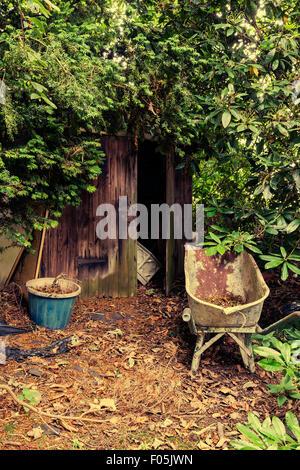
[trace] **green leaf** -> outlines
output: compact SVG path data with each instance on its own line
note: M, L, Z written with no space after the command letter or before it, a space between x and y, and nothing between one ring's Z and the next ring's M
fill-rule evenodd
M211 225L212 228L218 231L228 233L229 231L226 227L222 227L215 225Z
M45 2L49 7L50 5L51 9L58 11L60 11L60 8L52 2L49 0L45 0Z
M285 390L283 385L281 384L269 384L267 385L270 393L275 394L281 393L284 389Z
M234 108L230 108L230 112L237 120L241 120L242 119L242 115L235 109Z
M221 241L219 237L212 232L209 232L209 234L213 240L214 240L219 244L221 244Z
M293 221L289 223L285 229L285 230L287 233L291 233L293 232L299 227L300 223L300 219L294 219Z
M286 423L289 429L292 431L296 438L299 444L300 442L300 429L297 417L290 411L289 410L286 414Z
M38 19L39 18L31 17L30 19L31 23L33 23L37 28L39 30L44 33L45 32L45 28L43 22Z
M286 229L287 225L288 225L284 217L282 216L280 216L279 218L278 216L276 228L280 229L278 230L282 230Z
M212 256L217 254L217 248L218 247L215 246L211 247L207 249L206 250L205 252L207 256Z
M272 422L273 428L276 433L280 439L284 441L285 439L286 434L285 427L283 423L278 417L274 416L272 419Z
M290 411L289 410L286 414L286 423L290 429L290 427L296 428L299 427L299 423L297 417ZM299 433L299 437L300 439L300 435ZM299 430L300 432L300 427Z
M223 255L225 253L226 249L223 245L217 245L217 250L219 254Z
M36 5L37 5L38 8L40 13L44 15L47 19L50 15L48 11L42 4L39 0L32 0L32 2Z
M249 412L248 415L248 421L250 425L251 425L255 432L256 431L260 431L261 427L261 424L257 416L253 413Z
M291 263L287 262L287 266L290 270L299 275L300 275L300 269L296 266Z
M287 400L287 397L284 395L279 395L277 398L277 403L279 407L283 405Z
M284 247L281 246L280 249L281 253L283 258L286 258L287 257L287 253Z
M273 59L276 53L276 49L274 48L270 50L266 56L265 61L266 63L270 63Z
M236 441L238 440L234 440L229 443L236 449L239 450L261 450L265 448L263 445L263 447L256 445L250 443L250 442L242 440Z
M272 227L268 227L265 231L267 233L269 233L273 235L277 235L278 234L278 230L277 230Z
M248 127L253 133L258 134L259 132L259 130L253 125L249 125Z
M275 350L275 349L264 346L259 346L255 345L254 348L255 353L261 356L266 357L272 358L276 358L280 357L280 352Z
M262 253L260 249L253 245L248 243L245 243L246 248L247 248L255 253L261 254Z
M280 123L279 125L278 123L277 128L280 132L283 135L287 137L289 137L289 133L287 129L283 126Z
M231 113L228 111L224 111L222 115L222 124L224 128L228 127L229 124L231 120Z
M288 277L288 266L286 262L282 265L281 272L281 279L284 281L286 281Z
M281 354L286 362L287 364L290 360L291 356L291 349L288 343L282 343L280 347L280 350Z
M271 269L276 267L283 263L283 260L281 259L277 260L274 260L269 262L265 264L265 269Z
M268 358L266 358L261 360L257 363L265 370L270 371L280 371L283 369L283 365L276 361L276 360Z
M234 247L234 251L238 252L236 253L240 253L244 250L244 246L241 244L236 245Z
M263 192L263 188L262 184L261 184L257 186L254 191L253 195L256 196L262 193Z
M291 254L290 254L288 258L289 260L298 261L300 262L300 257L299 255Z
M35 93L31 93L30 95L30 99L32 100L39 99L41 98L40 94Z
M264 196L265 200L267 200L271 199L272 195L273 195L271 189L270 185L268 184L264 186L263 193L263 198Z
M42 92L47 91L47 88L44 86L36 82L32 81L31 83L34 89L38 91L40 93L44 93Z
M263 442L255 432L250 429L246 426L240 423L237 424L237 429L239 430L241 434L250 440L254 445L263 446Z
M295 170L292 175L296 185L297 189L300 190L300 170Z
M58 107L43 93L42 92L41 97L49 106L50 106L55 109Z
M261 255L259 258L265 261L271 261L275 260L273 261L281 260L281 258L279 256L275 255Z

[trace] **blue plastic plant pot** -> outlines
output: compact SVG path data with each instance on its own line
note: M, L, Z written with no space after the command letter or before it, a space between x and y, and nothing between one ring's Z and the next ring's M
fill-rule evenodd
M81 290L80 286L74 282L69 280L63 279L58 279L59 286L63 288L70 292L64 294L48 293L37 290L44 287L50 286L55 278L41 278L26 282L26 287L28 291L29 311L30 316L33 322L40 326L52 329L64 329L69 323L75 302L76 298L80 294Z

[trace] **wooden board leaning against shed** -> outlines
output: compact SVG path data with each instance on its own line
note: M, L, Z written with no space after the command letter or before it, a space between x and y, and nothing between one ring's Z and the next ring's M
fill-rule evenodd
M10 242L5 236L0 236L0 249L2 250L0 256L0 287L6 286L10 281L13 275L14 270L20 259L23 252L23 248L16 246L9 246Z
M43 231L35 230L32 234L31 247L34 252L33 254L22 247L14 247L18 252L18 256L17 256L13 265L11 268L10 273L6 281L5 285L9 284L10 282L14 282L22 288L23 293L27 298L27 292L25 285L27 281L38 277L39 274L41 257L45 233L45 229L41 230ZM41 216L44 212L45 217L48 218L48 212L46 209L45 214L43 208L39 212ZM6 263L5 256L4 257L4 262ZM6 268L8 268L8 264L6 264ZM2 257L0 257L0 258L2 262Z

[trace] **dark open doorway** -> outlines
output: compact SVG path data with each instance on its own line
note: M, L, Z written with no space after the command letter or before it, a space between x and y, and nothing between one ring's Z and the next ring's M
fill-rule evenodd
M151 204L158 204L160 205L166 202L166 165L165 156L159 152L156 142L146 141L139 144L138 159L138 203L145 205L148 211L148 239L140 238L137 240L154 255L158 259L162 266L159 272L155 277L160 280L164 276L165 254L165 240L160 239L151 239Z

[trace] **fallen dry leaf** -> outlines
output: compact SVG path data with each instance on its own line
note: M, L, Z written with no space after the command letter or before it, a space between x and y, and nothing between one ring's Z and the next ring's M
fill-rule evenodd
M219 448L224 446L224 444L229 440L227 439L223 437L224 438L222 438L217 442L216 447Z
M113 399L105 398L100 400L99 405L100 408L106 408L110 409L114 411L117 409L115 403Z
M226 395L229 395L238 396L238 392L232 389L225 386L221 386L219 390L222 393Z
M41 427L34 427L32 430L27 433L28 436L33 438L34 440L38 439L43 435L43 431Z
M210 449L210 446L204 442L200 440L197 445L197 447L201 450Z
M167 418L161 425L161 427L165 427L163 428L170 426L173 422L172 420Z
M119 417L115 416L113 417L109 420L110 424L115 425L119 423L120 419Z
M152 445L154 449L158 449L160 446L164 444L164 442L157 438L155 438Z
M253 388L257 387L257 384L253 382L249 381L250 382L246 382L243 386L242 388L245 389Z

